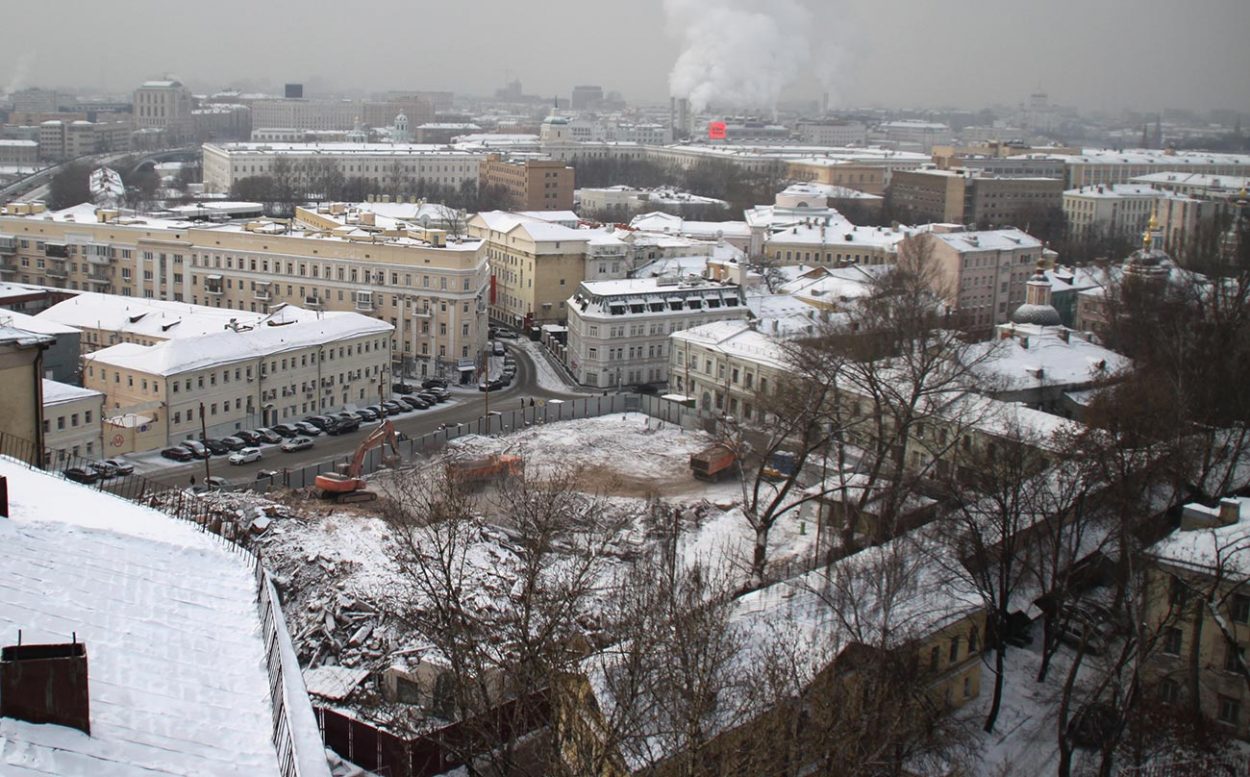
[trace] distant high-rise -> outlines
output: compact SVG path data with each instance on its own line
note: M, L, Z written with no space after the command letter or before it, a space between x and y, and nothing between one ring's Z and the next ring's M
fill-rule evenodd
M192 99L190 91L177 80L168 79L164 80L144 82L134 93L133 112L135 126L139 129L163 129L168 142L178 142L190 136Z
M580 85L573 88L570 105L572 110L589 110L599 107L604 99L604 93L601 86L593 85Z
M284 90L284 97L288 99L298 99L303 98L303 84L299 83L286 83Z

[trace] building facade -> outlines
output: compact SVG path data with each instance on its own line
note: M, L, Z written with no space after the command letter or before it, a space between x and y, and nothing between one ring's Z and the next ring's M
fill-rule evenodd
M567 365L578 382L586 386L605 387L669 382L670 378L670 336L675 333L715 321L744 320L750 315L742 288L697 280L671 278L642 278L582 283L569 301Z
M1040 220L1048 211L1060 207L1063 189L1062 181L1058 179L1013 177L1005 178L986 176L970 170L948 170L927 169L896 172L892 177L889 193L893 206L914 223L932 222L976 225L982 227L1021 225Z
M74 459L103 457L103 418L104 396L102 392L45 379L42 384L43 401L44 463L46 467L59 468L69 466Z
M575 184L575 170L561 161L545 159L506 159L493 153L480 162L479 190L484 190L489 187L498 187L505 191L509 209L521 211L566 211L572 209Z
M922 242L917 251L930 253L926 260L932 263L938 292L964 324L975 327L986 327L1008 321L1010 316L1025 300L1027 283L1043 253L1041 241L1017 229L940 233L918 236Z
M163 130L169 142L180 142L190 137L191 127L192 96L189 90L177 80L148 81L135 90L133 104L134 123L137 129Z
M587 249L592 236L591 232L542 221L529 216L494 211L476 214L468 223L469 234L485 242L490 263L491 281L490 302L491 318L511 326L525 328L562 323L568 318L567 301L572 292L585 277Z
M0 242L0 275L11 280L146 299L187 303L261 315L283 303L319 310L360 312L390 323L395 328L395 352L399 369L413 376L442 375L454 380L471 379L475 359L486 344L490 273L483 241L447 237L443 232L405 225L385 228L343 223L334 228L310 215L306 224L296 218L291 224L259 220L248 224L220 225L123 216L84 205L51 215L30 206L8 206L0 212L0 232L14 239Z

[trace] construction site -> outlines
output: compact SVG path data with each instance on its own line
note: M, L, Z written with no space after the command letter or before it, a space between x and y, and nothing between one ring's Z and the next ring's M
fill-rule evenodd
M273 487L267 493L219 492L200 495L227 524L222 533L248 537L275 578L309 692L319 709L328 746L368 770L402 759L407 774L439 774L456 764L455 749L446 744L460 723L449 688L447 651L420 624L425 613L439 607L441 596L422 580L422 563L455 564L455 592L475 617L488 622L518 607L532 545L525 528L526 493L543 488L568 492L570 521L554 531L543 566L556 571L577 566L605 584L663 545L682 565L697 565L726 580L747 581L754 533L742 513L743 484L728 471L706 478L699 457L716 443L711 435L638 412L533 425L503 434L460 436L435 453L401 460L393 428L383 422L365 438L352 462L302 488ZM779 524L770 539L770 562L788 571L807 563L813 554L815 529L798 511ZM597 610L605 604L594 592L578 601L575 619L587 646L600 644ZM438 515L440 490L450 483L464 496L454 516ZM373 449L380 449L388 467L363 478L360 464ZM541 731L548 722L540 715L515 732ZM405 753L386 762L387 746Z

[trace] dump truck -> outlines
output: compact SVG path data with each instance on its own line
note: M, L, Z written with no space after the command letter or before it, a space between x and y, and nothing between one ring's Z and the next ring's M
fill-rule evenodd
M493 454L484 457L454 460L447 462L449 474L462 483L470 485L482 485L500 477L521 475L523 460L521 456L506 454Z
M784 480L794 474L796 467L796 457L794 453L783 451L776 451L769 458L768 462L763 468L761 474L766 480L777 481Z
M718 444L691 455L690 460L690 467L695 478L710 481L717 481L722 478L733 474L732 466L736 459L735 453L727 446Z

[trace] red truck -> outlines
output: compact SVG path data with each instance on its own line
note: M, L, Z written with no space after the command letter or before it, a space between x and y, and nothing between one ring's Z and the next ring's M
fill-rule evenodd
M732 475L732 466L736 459L735 453L729 447L722 444L718 444L691 455L690 460L690 467L695 478L710 481L717 481L724 477Z

